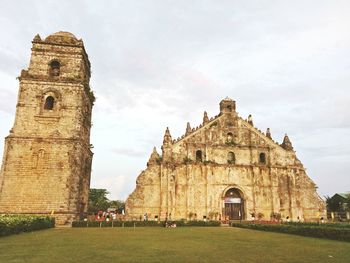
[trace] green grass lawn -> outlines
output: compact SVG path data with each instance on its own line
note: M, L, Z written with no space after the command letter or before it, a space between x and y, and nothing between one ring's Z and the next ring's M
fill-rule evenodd
M85 262L189 262L242 262L246 263L253 262L308 262L350 262L350 243L267 232L227 227L187 227L172 229L154 227L140 228L59 228L27 233L0 238L0 262Z

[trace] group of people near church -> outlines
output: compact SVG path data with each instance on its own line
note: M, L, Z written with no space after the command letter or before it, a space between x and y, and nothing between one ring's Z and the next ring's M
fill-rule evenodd
M118 213L115 211L108 212L104 211L98 211L98 212L95 216L95 220L98 221L104 221L108 222L114 220L118 219L117 218Z
M171 213L166 213L165 226L167 228L175 228L177 227L176 222L172 221L171 220ZM147 222L149 218L148 213L145 213L143 216L143 221L146 222ZM140 221L142 221L142 217L140 214ZM154 219L158 220L158 216Z

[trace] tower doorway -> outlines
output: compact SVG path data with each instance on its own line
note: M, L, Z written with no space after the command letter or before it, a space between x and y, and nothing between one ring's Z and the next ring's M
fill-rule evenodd
M244 201L243 196L241 193L241 191L235 188L230 188L225 194L224 198L225 206L224 208L225 212L225 218L229 220L241 220L245 218L244 215Z

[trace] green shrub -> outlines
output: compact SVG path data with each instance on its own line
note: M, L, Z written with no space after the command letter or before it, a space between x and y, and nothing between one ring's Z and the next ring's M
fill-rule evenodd
M163 225L160 222L156 221L118 221L114 223L117 223L118 225L116 226L123 227L159 227Z
M297 225L308 226L318 226L336 228L349 228L350 230L350 223L328 223L310 222L303 223L299 222L285 222L282 224L289 225L294 225L299 226Z
M104 221L76 221L72 223L72 227L156 227L163 226L160 222L156 221L108 221L110 222Z
M72 223L72 227L165 227L165 221L157 222L159 221L110 221L108 222L104 221L98 222L100 221L76 221ZM180 220L176 221L170 221L168 222L175 223L177 227L190 226L207 226L209 227L220 226L220 221L206 221L208 222L200 221L191 221Z
M55 226L55 222L54 218L48 217L39 216L17 215L4 215L0 217L0 236L4 236L13 234L17 234L22 232L26 232L38 230L42 229L51 228Z
M275 224L253 224L255 223L248 224L232 223L231 226L235 227L246 228L265 231L277 232L289 234L299 235L311 237L324 238L330 239L350 242L350 228L342 226L331 226L331 224L326 224L304 223L297 223Z

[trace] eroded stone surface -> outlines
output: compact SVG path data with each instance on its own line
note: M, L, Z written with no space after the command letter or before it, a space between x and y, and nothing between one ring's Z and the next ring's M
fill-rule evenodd
M267 130L266 135L253 126L253 120L251 116L245 121L237 115L235 102L227 98L220 102L220 114L214 118L209 119L205 111L203 123L193 130L188 122L185 135L173 141L168 127L165 133L161 156L154 150L147 165L147 169L141 172L136 181L136 188L126 201L126 212L129 217L137 219L146 212L150 218L172 219L209 218L252 219L252 215L268 220L273 214L293 220L315 220L325 215L325 204L316 192L316 185L307 175L303 166L296 156L287 134L281 145L271 139L271 131ZM235 215L230 212L231 207L229 203L233 202L229 195L232 189L240 196L232 195L240 199L241 205L235 204Z
M39 35L34 37L31 57L28 70L22 70L20 77L19 92L14 125L6 139L0 178L0 214L7 213L34 214L54 214L57 224L65 224L70 222L83 214L87 209L92 157L90 145L91 112L94 99L89 87L90 73L90 64L82 40L77 40L73 34L66 32L57 32L42 40Z

